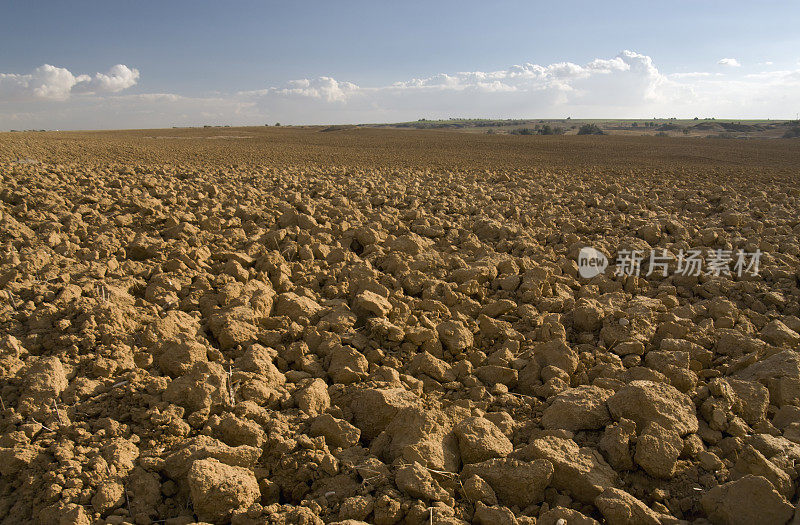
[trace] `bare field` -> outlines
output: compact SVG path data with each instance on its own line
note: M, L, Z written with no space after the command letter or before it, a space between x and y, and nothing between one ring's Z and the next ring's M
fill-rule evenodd
M787 523L796 513L800 457L800 152L796 141L610 136L520 136L361 128L340 129L267 127L0 134L0 523L186 523L567 524ZM609 266L591 276L580 254L590 246ZM696 275L682 270L695 249L706 264ZM758 258L758 267L736 267L738 253ZM641 267L627 267L634 253L642 254Z
M0 158L12 161L20 157L54 163L77 162L108 163L159 163L220 166L234 164L268 166L315 165L320 166L442 168L466 170L484 169L533 170L548 168L601 167L633 172L643 168L703 168L715 172L731 168L741 171L768 168L773 171L795 175L800 164L800 149L792 139L749 140L630 136L619 135L603 136L480 136L450 131L427 131L360 128L348 128L325 132L326 127L310 127L197 128L121 131L75 132L0 133Z

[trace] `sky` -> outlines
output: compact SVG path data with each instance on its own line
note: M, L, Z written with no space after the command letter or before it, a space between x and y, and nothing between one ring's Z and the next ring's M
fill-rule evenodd
M157 1L0 1L0 129L104 129L212 125L317 124L387 122L446 118L738 118L798 118L800 107L800 1L672 0L665 2L619 1L402 1Z

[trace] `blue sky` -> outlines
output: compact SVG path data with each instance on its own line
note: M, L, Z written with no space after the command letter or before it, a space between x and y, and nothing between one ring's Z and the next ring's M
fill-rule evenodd
M800 2L726 2L708 0L657 2L541 2L464 0L433 2L320 1L154 2L0 2L0 129L38 127L67 129L222 124L365 122L458 116L515 117L595 117L708 116L742 118L793 117L800 111Z

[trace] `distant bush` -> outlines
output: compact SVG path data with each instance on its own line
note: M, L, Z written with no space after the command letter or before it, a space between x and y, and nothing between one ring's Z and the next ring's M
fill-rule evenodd
M755 125L750 125L738 123L732 123L720 122L719 125L723 127L726 131L741 132L746 132L759 131L762 127Z
M659 131L655 136L662 137L668 137L669 135L669 134L663 131Z
M563 135L565 132L564 128L557 126L550 126L549 124L545 124L538 131L540 135Z
M509 134L520 135L562 135L567 132L564 128L557 126L552 126L548 123L536 128L518 128L509 131Z
M577 133L579 135L603 135L604 133L602 129L598 125L593 123L588 123L590 124L585 124L580 127Z
M783 138L800 138L800 126L796 126L792 128L788 130L787 130L783 136Z

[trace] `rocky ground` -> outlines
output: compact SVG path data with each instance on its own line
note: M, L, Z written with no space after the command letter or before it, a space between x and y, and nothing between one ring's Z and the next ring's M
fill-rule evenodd
M800 191L795 164L774 159L731 167L721 162L665 162L648 170L619 168L631 151L618 147L613 167L503 166L503 158L487 169L425 169L395 153L368 167L360 155L353 163L288 165L242 162L219 145L219 161L172 162L178 149L186 160L201 147L188 140L166 147L137 143L131 162L119 163L86 151L80 139L58 142L65 162L46 161L35 136L19 134L0 155L0 517L3 523L90 524L208 523L559 524L787 523L796 517L800 452ZM662 248L673 254L692 248L763 251L759 276L615 276L614 262L620 250ZM586 245L601 249L612 261L607 272L587 280L578 274L577 252Z

